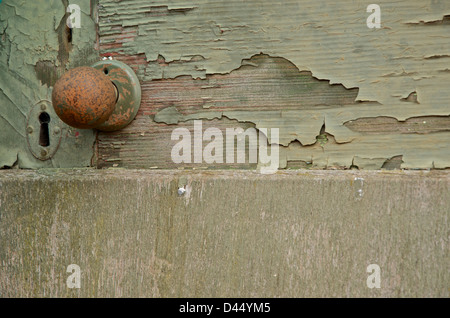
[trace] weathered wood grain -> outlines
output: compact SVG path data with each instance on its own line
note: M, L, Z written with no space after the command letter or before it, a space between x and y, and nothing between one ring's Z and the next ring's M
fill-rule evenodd
M155 166L159 168L175 168L200 166L196 164L174 164L170 157L171 150L176 142L171 140L171 133L175 128L186 127L193 131L192 119L202 119L204 131L209 127L217 127L225 134L225 129L240 127L244 129L255 126L251 117L247 121L231 120L245 115L250 116L255 112L274 112L278 114L296 110L313 111L335 107L341 107L358 104L354 102L358 89L348 90L341 85L330 85L328 81L321 81L313 78L310 72L300 72L293 64L282 58L272 58L266 55L255 55L250 60L245 60L240 68L226 75L210 75L205 80L192 78L188 76L165 80L155 80L142 83L142 101L141 108L134 122L123 130L112 133L99 133L98 140L99 157L98 167L106 167L114 165L130 168L146 168ZM286 129L295 130L299 125L311 130L309 123L294 122L290 126L286 124ZM215 167L226 168L230 166L220 164L212 165L203 164L203 167ZM233 165L232 167L248 168L251 166ZM324 118L315 119L323 124ZM316 136L316 130L311 133Z
M313 168L346 168L375 169L385 168L391 158L403 158L394 167L410 169L450 168L449 91L445 86L449 79L447 60L450 50L448 38L450 6L444 1L380 2L383 28L370 30L366 24L366 3L359 1L343 4L315 1L284 1L282 7L271 1L246 2L236 1L199 1L195 3L183 1L119 1L101 0L99 12L99 54L121 60L133 67L141 81L143 92L142 108L134 123L121 132L113 134L100 133L98 140L99 166L182 168L196 167L183 164L174 165L169 159L171 147L171 131L177 127L192 127L192 120L203 120L205 127L234 125L250 124L257 128L279 128L280 168L308 167ZM229 168L216 164L198 165L210 168ZM235 168L251 168L255 166L235 166ZM107 144L114 144L114 150ZM145 136L155 134L155 138Z
M268 176L248 171L199 171L107 169L101 170L91 169L73 170L55 169L35 171L0 171L0 263L0 292L2 297L419 297L448 297L448 217L450 172L316 171L287 171ZM81 289L67 289L66 281L70 274L65 271L71 263L81 267ZM368 289L366 282L369 275L366 270L369 264L378 264L380 268L381 288ZM177 191L182 178L187 190L184 196L178 196Z

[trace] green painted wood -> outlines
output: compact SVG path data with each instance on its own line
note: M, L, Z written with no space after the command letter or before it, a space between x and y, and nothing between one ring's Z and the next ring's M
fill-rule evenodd
M257 128L279 128L280 138L275 142L268 136L270 143L280 145L279 168L360 169L380 169L388 166L392 158L402 158L393 167L405 169L444 169L450 167L449 96L448 84L449 78L448 60L450 49L449 42L435 40L447 37L449 29L450 3L445 0L424 2L420 0L404 2L381 0L377 2L381 9L381 27L373 30L366 25L368 3L363 1L337 2L310 0L285 0L282 5L273 1L184 1L100 0L99 21L100 55L113 57L130 65L136 72L142 84L143 93L142 108L134 123L117 134L100 133L98 141L98 167L146 168L157 167L161 169L194 168L189 164L175 164L170 158L172 131L177 128L192 128L192 120L203 120L205 127L216 126L221 129L228 119L236 121L235 126L250 124ZM228 169L228 166L215 163L198 165L214 169ZM254 169L251 164L233 168ZM212 117L224 123L211 122Z
M30 113L34 105L44 102L51 104L51 94L54 83L66 70L79 66L89 65L100 58L95 48L97 39L97 1L84 0L76 1L24 1L4 0L0 4L0 168L30 168L87 167L92 165L94 153L93 147L96 135L95 131L75 129L59 122L59 133L55 136L50 131L50 140L51 146L61 140L54 155L49 160L41 160L33 155L28 145L27 138L28 131L27 123L33 126L32 134L39 134L40 126L36 113ZM70 14L65 11L69 4L76 4L80 6L81 27L70 30L65 23ZM50 117L50 122L57 122L58 118L52 107L45 110Z

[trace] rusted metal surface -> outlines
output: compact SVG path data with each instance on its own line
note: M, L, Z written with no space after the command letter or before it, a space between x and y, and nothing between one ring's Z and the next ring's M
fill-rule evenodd
M60 146L62 137L62 133L61 128L63 124L54 113L50 101L46 100L41 100L32 107L27 117L27 122L26 133L28 148L35 158L44 161L53 158Z
M108 77L100 71L91 67L79 67L71 70L64 74L55 84L52 95L52 100L55 111L60 118L67 124L76 128L94 128L105 122L113 113L116 100L116 92L114 86Z
M96 127L96 129L104 131L113 131L121 129L128 125L135 117L139 109L141 101L141 89L139 81L133 70L127 64L114 60L102 60L91 66L103 72L116 87L118 96L115 105L115 107L110 117L102 124Z

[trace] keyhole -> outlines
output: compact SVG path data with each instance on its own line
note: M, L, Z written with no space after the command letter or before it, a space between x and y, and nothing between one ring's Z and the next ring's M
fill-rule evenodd
M46 112L42 112L39 116L39 121L41 125L40 128L39 142L40 146L44 147L48 147L50 144L49 129L48 125L50 121L50 117L48 113Z

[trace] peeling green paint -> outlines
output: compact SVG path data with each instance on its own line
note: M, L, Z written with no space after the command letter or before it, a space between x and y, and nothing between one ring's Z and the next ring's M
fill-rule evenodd
M273 56L283 57L295 64L299 69L311 71L314 77L329 80L333 83L342 83L346 88L360 87L357 100L366 101L377 101L384 105L399 105L398 94L405 95L405 90L424 89L428 90L431 83L437 86L435 91L446 86L438 83L446 76L437 72L448 67L444 57L424 65L424 58L431 55L450 53L450 43L434 39L447 36L448 24L437 24L429 28L411 27L407 21L437 19L442 20L444 16L450 14L450 4L446 0L395 2L384 0L377 2L383 11L382 30L371 30L365 24L367 2L359 1L330 3L323 1L284 1L282 5L267 1L257 1L258 5L253 6L248 2L230 1L218 8L217 3L204 0L190 4L185 1L152 1L136 0L124 2L101 0L100 30L103 40L114 42L114 35L121 31L117 26L127 29L132 40L125 42L121 48L121 53L127 55L144 54L148 64L141 67L140 78L144 80L174 77L184 75L205 78L207 74L225 74L239 67L242 60L260 52ZM432 96L431 92L422 97L424 105L434 105L434 114L448 114L448 109L435 103L436 99L447 100L449 96L443 91L439 97ZM402 73L402 70L414 76L385 76L390 73ZM401 120L412 116L392 111ZM175 9L184 10L182 14L169 13ZM164 56L164 63L156 63L159 56Z
M204 88L200 95L195 91L190 92L190 98L204 98L213 103L207 107L189 109L189 114L182 114L178 107L183 107L183 102L160 110L156 114L153 119L157 123L175 124L195 119L228 118L243 122L255 123L256 128L280 128L280 168L288 168L290 161L310 162L307 167L318 168L347 168L355 166L361 169L381 169L388 159L399 154L404 156L400 167L405 169L442 168L449 167L450 150L447 146L450 141L448 130L448 116L413 117L401 123L392 117L369 117L386 108L378 103L352 103L359 89L347 90L340 84L329 85L328 81L320 81L313 78L309 72L301 72L297 69L289 71L279 66L290 62L280 58L273 58L266 55L255 55L251 59L242 61L242 66L231 72L232 78L244 78L252 72L260 72L266 74L273 82L269 87L262 85L258 89L249 88L242 96L270 96L274 100L280 100L280 109L273 110L263 105L254 110L253 104L246 101L237 106L238 110L229 111L226 107L231 105L220 101L236 93L223 87L228 75L208 75L205 80L198 79L194 81L205 81ZM342 122L344 118L353 118L357 112L365 115L358 119ZM279 71L284 71L282 77L276 77ZM298 100L290 105L285 101ZM360 122L368 122L363 128ZM422 107L414 102L405 102ZM218 108L223 109L219 112L214 110ZM277 67L269 66L276 63ZM328 136L332 137L331 143Z
M186 120L210 118L208 110L221 109L217 116L253 123L259 128L280 128L281 162L296 161L314 162L315 168L340 167L350 168L355 157L362 168L381 168L387 159L403 154L402 168L419 169L450 167L449 150L450 134L441 129L438 134L430 131L428 136L404 136L397 134L374 137L349 129L344 123L362 118L391 117L399 121L424 116L446 116L450 115L448 81L448 58L450 54L449 27L450 3L444 0L395 2L384 0L377 1L382 11L381 29L369 29L366 24L368 2L363 1L335 2L311 0L299 1L283 1L282 5L271 1L244 2L231 0L221 4L205 0L192 3L184 1L150 1L136 0L124 2L102 0L99 12L102 54L113 54L119 58L134 57L139 79L144 82L190 76L195 80L204 80L203 109L187 114L177 104L160 110L153 119L159 123L175 124ZM259 52L274 58L282 58L296 66L300 77L307 71L316 80L326 80L330 87L321 90L333 94L330 89L335 85L356 93L353 101L309 109L297 108L272 111L263 105L254 111L228 110L214 100L215 94L224 88L215 86L213 77L231 75L246 68L262 68L261 60L254 59ZM324 121L326 126L326 132L335 138L318 148L314 147L318 133ZM314 86L305 85L304 89L314 95ZM245 104L249 96L242 92L241 103ZM296 147L296 140L304 147L300 153ZM288 95L293 93L287 88L281 92ZM274 86L280 83L278 76Z
M63 136L60 147L51 160L41 161L33 157L27 146L26 133L26 127L27 117L32 106L42 100L51 100L52 85L58 77L68 69L80 65L87 65L92 62L98 60L98 54L95 50L96 34L95 22L91 17L90 6L93 1L86 0L80 1L19 1L5 0L0 6L0 71L1 75L0 80L0 168L16 166L22 168L90 166L93 155L93 149L95 134L92 130L77 130L65 125L61 128ZM68 45L66 21L67 17L66 6L70 3L75 3L80 5L82 13L82 23L80 29L72 29L72 42Z
M231 0L221 4L205 0L193 3L185 1L141 0L119 1L107 0L93 1L64 0L44 3L4 1L0 9L0 73L9 75L0 79L0 167L65 167L91 165L95 132L64 127L66 139L52 160L41 162L34 161L24 142L24 123L30 107L40 100L49 99L52 83L67 69L81 65L88 65L97 60L97 30L102 54L112 54L119 59L129 57L141 81L149 83L155 80L189 77L204 82L202 95L203 109L193 112L186 112L176 104L160 110L154 117L154 122L174 125L194 119L228 118L244 123L254 123L257 128L280 128L281 162L297 161L314 162L313 166L319 168L330 167L330 162L340 167L350 167L355 158L363 158L361 168L382 167L385 161L394 156L403 155L402 168L450 168L449 132L443 130L428 132L422 136L384 136L380 139L348 128L345 123L363 118L390 117L399 121L426 116L449 116L448 64L450 42L445 40L448 36L450 3L444 0L396 2L385 0L378 1L382 11L382 29L366 28L367 3L361 0L344 3L312 0L298 1L285 0L282 5L269 1L246 2ZM306 82L301 88L288 84L291 79L273 85L282 95L293 96L302 89L314 96L326 90L331 97L336 90L343 89L356 96L350 101L327 105L311 109L287 107L281 111L261 108L254 111L226 109L222 103L213 100L225 88L217 87L214 78L265 67L263 56L283 60L297 67L296 77L314 77L322 86ZM73 29L70 42L64 22L68 15L64 9L69 3L80 4L82 12L82 29ZM326 132L335 138L316 149L317 135L324 121L326 125ZM272 70L281 78L291 76L281 68ZM243 106L252 98L242 92L239 100ZM295 141L301 142L301 155Z

